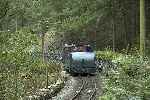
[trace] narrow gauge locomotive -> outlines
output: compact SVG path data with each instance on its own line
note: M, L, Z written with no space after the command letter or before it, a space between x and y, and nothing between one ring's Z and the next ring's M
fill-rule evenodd
M96 67L97 69L95 62L96 59L95 54L90 48L88 50L87 48L82 46L82 47L76 47L73 45L69 45L65 47L64 50L63 63L64 61L64 70L70 73L71 74L94 74L96 71ZM76 49L77 49L78 48L78 50L73 50Z

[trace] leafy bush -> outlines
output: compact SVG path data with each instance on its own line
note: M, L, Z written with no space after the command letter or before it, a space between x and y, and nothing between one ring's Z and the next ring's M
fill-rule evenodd
M100 60L110 60L110 61L116 58L118 54L119 53L115 53L109 50L105 51L97 51L96 54L96 58Z
M58 77L58 75L55 75L51 76L51 74L52 72L57 74L58 69L60 69L60 64L50 63L43 63L41 57L41 47L39 42L41 41L37 35L30 32L30 30L26 29L24 29L17 32L1 32L0 35L0 43L1 47L0 52L0 99L2 100L6 99L7 100L17 100L25 96L26 95L30 95L38 89L41 88L45 88L46 86L46 77L47 79L46 72L46 68L48 68L49 83L53 83Z
M100 100L113 100L112 98L116 98L114 100L149 100L150 98L150 63L149 58L143 58L137 54L138 55L133 55L117 54L117 56L110 58L112 61L112 62L117 64L118 66L117 68L113 69L108 69L107 71L107 75L103 74L102 79L103 79L104 89L104 94L101 98L100 96ZM116 53L113 54L116 55ZM111 55L113 55L112 53Z

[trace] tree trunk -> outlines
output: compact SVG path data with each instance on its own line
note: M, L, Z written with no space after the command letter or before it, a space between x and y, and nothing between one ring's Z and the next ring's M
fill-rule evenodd
M145 29L146 31L145 26L145 0L140 0L140 53L143 57L145 54Z
M113 48L114 53L115 51L115 29L114 18L112 20L112 38Z
M16 23L15 21L16 27L16 33L18 30L18 19L16 14Z
M112 16L112 39L113 51L115 52L116 45L115 42L115 35L116 37L115 32L116 32L115 29L115 13L116 9L115 11L115 5L116 1L114 1L116 0L112 1L112 11L113 9Z

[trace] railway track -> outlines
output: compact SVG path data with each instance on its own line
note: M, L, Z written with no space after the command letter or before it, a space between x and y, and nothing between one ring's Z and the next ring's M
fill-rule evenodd
M97 74L96 76L74 76L76 77L70 76L64 87L57 95L58 96L52 97L53 98L48 100L98 100L98 98L102 93L101 87L101 83L99 78Z
M95 96L96 94L97 87L96 84L97 86L95 79L91 79L88 75L88 77L80 77L81 81L81 83L78 90L76 90L76 92L72 98L69 100L96 100Z

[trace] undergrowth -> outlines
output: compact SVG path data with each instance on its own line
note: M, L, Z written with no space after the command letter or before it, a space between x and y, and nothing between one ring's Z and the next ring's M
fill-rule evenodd
M104 93L103 91L103 96L100 97L100 100L150 100L150 61L148 57L143 58L143 57L140 56L138 52L133 54L124 54L113 52L108 50L106 51L98 51L97 54L97 59L103 60L108 60L114 64L112 65L117 65L117 67L110 67L105 71L102 72L102 77L104 88L103 86Z
M38 35L31 33L29 29L24 29L17 32L12 32L14 33L8 32L1 32L0 35L0 43L1 47L0 52L0 100L19 100L23 98L24 96L31 95L39 89L44 88L46 87L47 81L46 82L47 78L46 70L48 70L48 85L55 83L59 77L60 76L61 64L60 64L50 61L43 62L42 60L41 51L41 40L38 36Z

